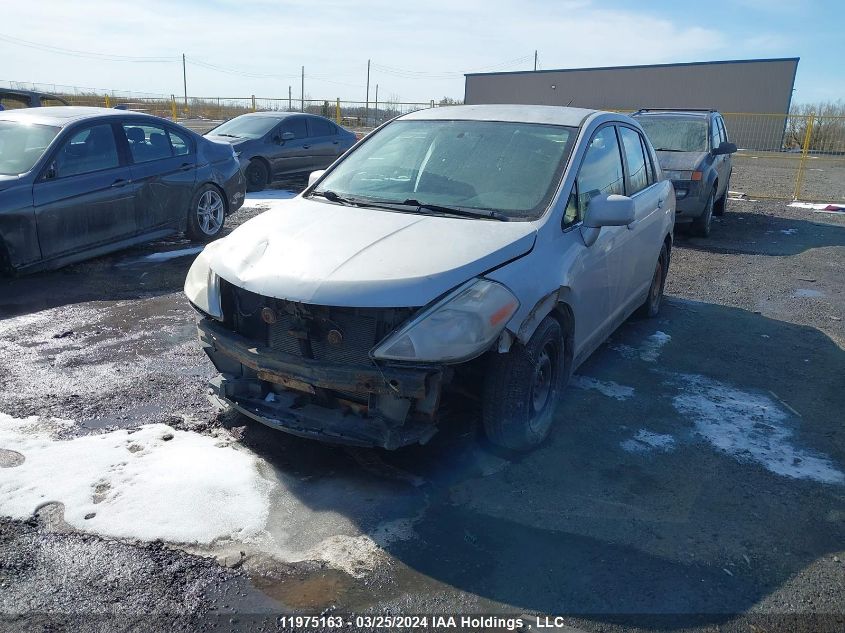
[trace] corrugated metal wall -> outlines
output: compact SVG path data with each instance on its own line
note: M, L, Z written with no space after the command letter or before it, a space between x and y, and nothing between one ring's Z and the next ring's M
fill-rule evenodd
M788 113L798 58L754 60L586 69L533 71L466 75L465 104L499 103L519 103L549 105L570 105L578 107L619 110L634 110L647 107L676 108L713 108L724 113ZM771 117L768 124L727 130L738 146L757 149L780 147L783 134L783 118Z

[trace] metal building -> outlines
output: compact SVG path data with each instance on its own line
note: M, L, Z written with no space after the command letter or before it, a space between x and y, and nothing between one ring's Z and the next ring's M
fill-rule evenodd
M465 74L465 104L514 103L549 105L570 105L580 107L627 111L650 107L669 108L712 108L730 115L725 118L729 134L740 147L759 149L781 149L799 58L742 60L593 68Z

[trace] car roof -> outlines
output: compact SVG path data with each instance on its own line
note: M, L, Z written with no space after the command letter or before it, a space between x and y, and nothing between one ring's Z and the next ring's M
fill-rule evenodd
M50 107L24 108L4 111L0 112L0 120L19 120L63 127L80 120L106 116L124 116L132 115L152 117L144 114L129 111L95 107L69 106L48 106Z
M713 110L686 110L680 109L678 110L644 110L633 113L629 116L636 117L674 117L697 118L706 118L713 114L719 114Z
M438 107L415 111L398 118L402 120L462 120L499 121L550 124L574 127L580 127L587 118L600 111L596 110L559 106L502 104L494 105L469 105Z
M238 116L259 117L264 117L281 119L293 116L318 116L302 112L287 112L265 111L258 111L243 114Z

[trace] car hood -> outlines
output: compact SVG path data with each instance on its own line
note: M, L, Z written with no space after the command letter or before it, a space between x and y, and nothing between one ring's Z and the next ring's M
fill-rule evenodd
M357 307L415 307L425 305L445 292L470 279L530 251L535 241L536 229L531 222L509 222L439 217L344 206L300 198L279 202L277 207L258 216L208 247L211 268L222 278L235 285L259 294L292 301L322 305Z
M17 183L21 180L21 175L0 175L0 191L4 190L13 185Z
M207 139L214 142L226 144L234 146L239 146L248 142L252 139L246 139L238 137L235 138L226 136L220 136L212 134L208 134L203 137Z
M708 152L679 152L657 151L658 161L662 169L673 170L694 170L708 154Z

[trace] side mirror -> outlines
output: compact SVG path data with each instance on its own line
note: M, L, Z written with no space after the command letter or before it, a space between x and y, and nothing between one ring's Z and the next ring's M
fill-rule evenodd
M308 180L308 186L310 187L315 183L322 177L326 170L318 170L310 173Z
M294 139L296 135L292 132L283 132L280 137L280 138L282 142Z
M720 144L719 147L713 149L712 154L715 155L721 155L732 154L737 152L737 146L733 143L725 141Z
M587 208L583 223L586 228L599 228L605 226L625 226L632 223L635 218L635 206L633 200L626 196L615 194L608 195L602 194L591 199Z

